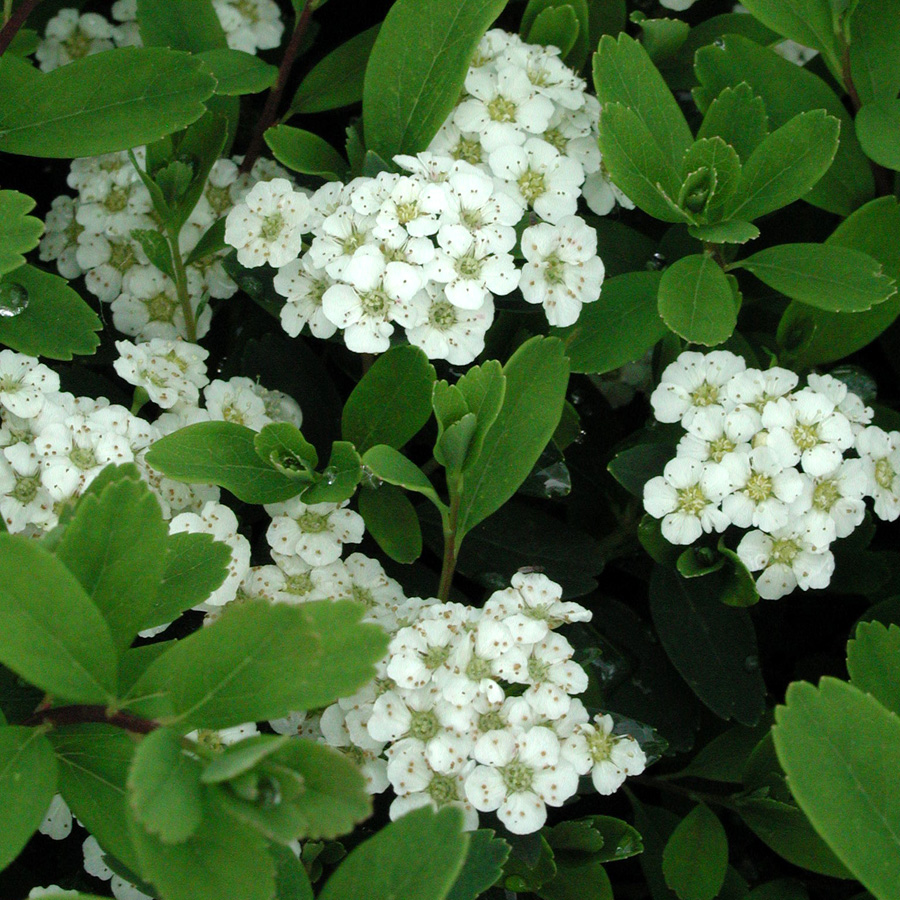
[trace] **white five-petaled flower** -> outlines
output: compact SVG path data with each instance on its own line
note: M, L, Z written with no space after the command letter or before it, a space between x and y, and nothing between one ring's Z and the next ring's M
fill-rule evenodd
M722 461L730 476L735 490L723 499L722 510L732 524L744 528L755 527L769 533L787 526L791 513L790 504L797 500L804 488L804 478L794 467L785 467L772 450L764 445L749 451L730 453Z
M636 740L628 735L616 735L612 733L614 725L612 717L608 715L594 716L593 724L581 724L576 726L572 735L562 742L561 755L572 763L579 774L586 774L590 772L595 789L602 795L611 795L623 784L627 776L640 774L646 766L646 755Z
M862 430L856 437L856 446L862 460L868 479L868 494L873 497L875 514L880 518L887 521L895 521L900 515L900 431L887 432L876 426L871 426Z
M274 551L285 556L299 556L303 561L312 566L326 565L339 559L343 543L360 543L364 533L364 525L361 515L346 508L349 501L345 501L341 504L329 503L305 504L296 497L283 503L265 505L266 510L273 518L266 535L267 540Z
M205 362L208 356L208 351L196 344L178 340L153 339L146 343L136 345L128 341L116 341L116 348L120 354L113 364L117 374L127 382L145 389L150 399L162 408L167 409L180 402L195 406L199 401L199 389L208 384Z
M46 366L38 362L37 358L27 356L8 349L0 351L0 407L20 418L27 419L37 416L43 407L46 396L58 391L60 386L59 376Z
M656 420L666 423L681 422L688 429L698 410L714 405L726 406L726 386L732 376L745 370L746 364L742 358L727 351L714 351L707 354L687 350L665 368L662 374L659 385L653 392L650 398Z

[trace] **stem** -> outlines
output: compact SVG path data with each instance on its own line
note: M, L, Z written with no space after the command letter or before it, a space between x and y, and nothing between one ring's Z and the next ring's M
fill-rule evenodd
M841 69L843 84L853 107L854 113L858 113L863 104L856 88L852 77L850 57L850 47L846 40L843 40L843 45L841 61ZM870 160L876 191L876 196L891 196L894 191L894 177L892 172L874 161Z
M732 810L737 809L737 805L729 797L702 791L698 791L648 776L637 776L629 779L634 783L658 789L662 791L686 797L698 803L704 803Z
M275 83L270 90L262 113L258 121L245 156L240 168L241 173L249 172L261 153L264 142L263 136L266 130L275 123L279 105L311 19L313 4L312 0L306 0L297 21L296 26L282 60Z
M166 232L176 278L175 279L177 295L184 315L188 341L197 342L197 332L196 321L189 294L186 271L178 244L178 235L167 225Z
M438 594L438 599L442 602L448 601L457 559L457 535L458 517L461 497L458 483L453 483L449 485L450 495L450 502L449 511L444 528L444 552Z
M111 725L136 734L147 734L161 727L159 723L125 712L110 713L106 707L101 705L72 705L45 709L37 712L24 722L24 726L35 726L45 724L60 726L87 723L98 723Z
M11 11L11 0L4 0L4 17L5 23L0 33L0 57L4 53L33 10L38 6L41 0L25 0L15 11Z

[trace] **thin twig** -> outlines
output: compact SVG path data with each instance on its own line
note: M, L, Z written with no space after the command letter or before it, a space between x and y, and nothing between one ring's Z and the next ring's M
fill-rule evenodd
M26 726L36 726L47 724L60 726L89 723L108 724L136 734L148 734L161 726L157 722L137 716L127 712L118 712L110 713L104 705L69 705L71 706L52 707L40 710L22 724Z
M31 13L39 4L42 0L24 0L24 2L11 14L0 32L0 57L5 52Z

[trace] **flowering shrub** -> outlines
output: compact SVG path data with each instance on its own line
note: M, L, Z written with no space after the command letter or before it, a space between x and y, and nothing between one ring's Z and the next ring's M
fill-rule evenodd
M896 521L900 516L897 324L900 45L898 0L626 3L622 0L396 0L380 9L313 0L5 0L0 27L0 864L1 896L133 900L469 900L650 898L897 898L900 816L892 801L900 755Z

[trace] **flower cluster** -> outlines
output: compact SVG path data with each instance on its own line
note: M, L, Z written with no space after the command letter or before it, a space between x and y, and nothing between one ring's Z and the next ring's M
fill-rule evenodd
M848 536L864 519L866 497L873 498L875 515L890 521L900 516L900 432L887 432L869 424L874 413L842 381L828 375L809 374L806 387L798 388L798 375L778 366L764 371L747 367L742 358L724 350L706 353L685 352L666 368L650 400L658 422L681 424L685 431L674 458L666 464L663 474L648 481L644 490L644 509L661 522L662 535L673 544L688 545L709 532L721 532L731 525L748 530L736 548L740 558L751 571L760 573L756 585L762 598L777 599L799 586L803 590L826 587L834 570L833 541Z
M138 46L142 44L137 21L137 0L118 0L112 6L113 22L96 13L82 13L76 8L64 8L48 21L41 41L35 53L41 70L48 72L80 58L117 47ZM272 49L280 44L284 29L278 5L272 0L213 0L213 7L222 26L229 47L253 54L260 50Z
M485 35L471 64L460 101L425 153L394 158L401 171L327 184L308 198L285 181L256 186L228 215L225 241L238 250L238 261L249 268L267 263L278 269L274 288L287 299L280 315L285 332L296 337L306 325L314 336L328 338L340 330L347 346L355 352L384 352L397 326L430 357L469 364L483 350L486 332L494 320L494 300L518 290L526 302L541 305L551 325L564 326L575 323L584 304L598 299L605 270L597 254L597 234L576 213L581 195L592 210L605 215L617 201L631 205L605 178L597 145L597 100L585 93L585 82L563 64L556 49L529 45L500 30ZM519 223L529 224L517 238Z
M574 649L557 630L563 624L590 619L590 612L576 603L561 601L561 588L541 574L515 574L510 588L493 593L482 608L404 596L398 584L386 576L377 562L355 553L344 562L313 568L300 577L304 596L286 590L285 558L279 558L280 571L258 571L247 583L248 595L267 596L279 603L326 597L354 599L367 607L366 619L384 627L394 637L375 679L356 693L311 716L297 714L271 723L276 731L317 739L345 752L360 765L372 794L392 788L395 796L389 811L393 819L424 805L461 807L468 829L478 827L478 812L495 812L508 830L519 834L537 831L547 819L547 806L560 806L578 791L579 776L591 774L595 788L602 794L614 793L627 777L642 772L647 759L635 739L615 732L612 716L600 714L593 719L575 695L587 689L587 674L573 659ZM278 518L270 530L270 541L281 547Z

